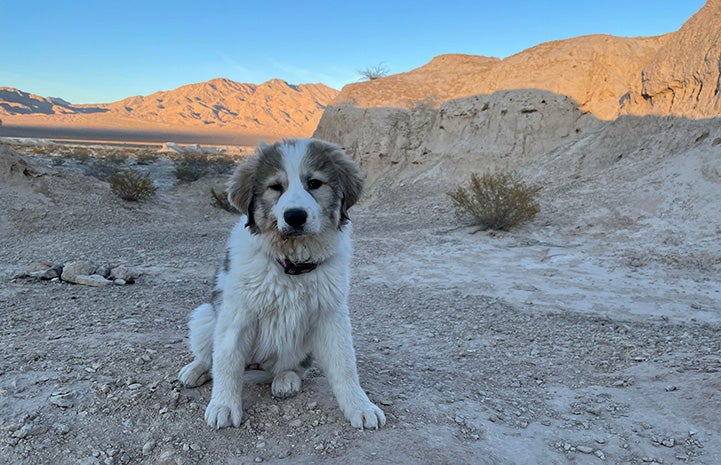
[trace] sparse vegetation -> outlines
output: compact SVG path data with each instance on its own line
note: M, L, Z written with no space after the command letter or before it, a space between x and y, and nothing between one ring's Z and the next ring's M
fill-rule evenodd
M193 182L208 174L221 175L230 172L235 162L231 157L223 156L212 156L197 154L183 156L175 161L175 166L173 173L176 178L178 183L186 183Z
M117 173L109 177L110 186L113 193L122 199L128 201L138 201L147 199L151 197L155 194L157 189L152 180L149 174L142 174L134 170L129 169Z
M108 156L107 157L99 158L93 156L86 159L82 162L83 170L83 175L95 177L100 180L109 182L111 177L120 171L125 164L127 157L121 157L116 155Z
M456 216L461 217L471 217L482 229L507 230L525 221L532 220L540 209L535 197L542 187L524 182L520 177L512 173L499 172L480 175L473 173L467 187L460 186L454 191L448 193L456 210Z
M223 190L217 191L211 187L211 193L212 203L214 207L220 208L232 213L239 213L237 209L228 201L227 191Z
M373 80L381 78L387 76L389 72L389 69L381 63L374 66L366 67L362 69L357 70L363 79L368 80Z

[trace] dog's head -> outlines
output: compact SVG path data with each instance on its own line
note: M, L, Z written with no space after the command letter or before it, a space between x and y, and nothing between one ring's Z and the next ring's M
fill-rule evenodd
M242 213L247 215L247 226L253 234L274 233L284 238L298 238L317 234L332 229L341 229L348 221L347 211L359 199L363 185L361 173L357 165L336 144L314 139L290 139L270 145L261 144L254 155L237 167L228 184L228 196L231 203Z

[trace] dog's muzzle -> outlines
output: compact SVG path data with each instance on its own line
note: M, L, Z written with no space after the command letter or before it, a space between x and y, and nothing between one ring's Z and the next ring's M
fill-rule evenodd
M305 234L305 227L308 216L307 212L305 210L298 208L293 208L286 210L283 214L283 219L286 226L281 229L284 236L300 236Z

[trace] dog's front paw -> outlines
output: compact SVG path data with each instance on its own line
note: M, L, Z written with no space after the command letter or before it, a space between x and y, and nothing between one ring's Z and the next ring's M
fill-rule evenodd
M208 381L211 378L208 365L198 360L196 360L183 367L180 371L178 377L179 381L186 387L196 387L201 385Z
M346 417L351 423L352 427L356 428L377 429L386 424L386 418L384 412L370 401L366 401L358 407L349 409L344 412Z
M209 426L218 429L232 426L238 428L241 424L243 415L242 406L240 403L229 405L227 405L211 400L205 412L205 419Z

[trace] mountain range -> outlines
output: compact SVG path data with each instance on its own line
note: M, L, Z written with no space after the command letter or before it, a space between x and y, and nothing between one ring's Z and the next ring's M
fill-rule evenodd
M161 91L145 96L136 96L105 104L72 104L60 98L43 97L12 88L0 87L0 115L8 122L21 125L120 128L154 130L182 129L196 131L228 131L273 137L309 135L315 128L326 105L337 95L338 91L322 84L309 84L293 85L279 79L273 79L259 85L236 82L228 79L219 78L205 82L183 86L169 91Z
M593 35L543 43L504 59L480 56L453 54L437 56L426 65L410 71L364 82L349 84L340 92L322 84L292 85L278 79L255 85L220 78L106 104L71 104L61 98L42 97L11 88L0 87L0 115L7 124L140 129L180 129L197 131L225 131L274 137L310 136L316 128L326 107L439 108L443 102L502 91L528 89L545 91L570 98L580 110L602 120L612 120L622 115L673 115L699 118L721 116L721 0L711 0L677 31L654 37L618 37L607 35Z

